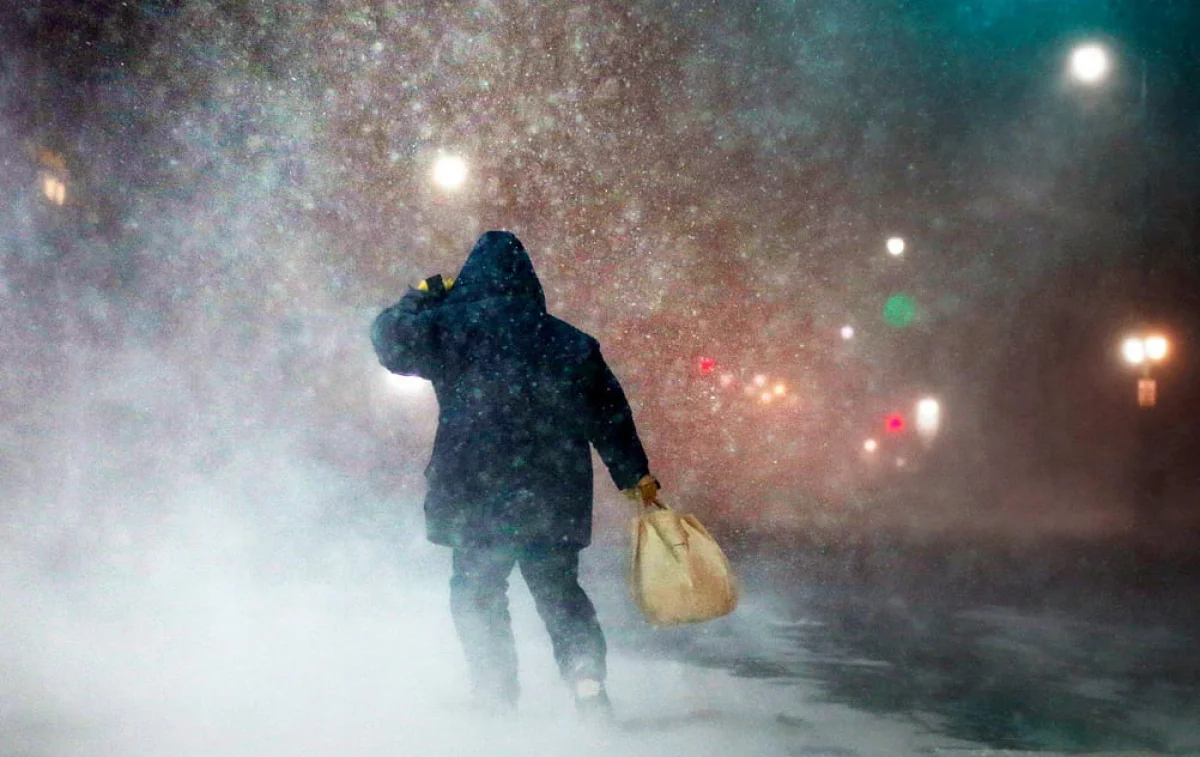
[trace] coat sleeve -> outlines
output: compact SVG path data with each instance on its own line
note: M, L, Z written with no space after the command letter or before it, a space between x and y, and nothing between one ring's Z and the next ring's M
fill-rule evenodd
M615 485L620 489L627 489L635 486L641 478L649 473L648 459L636 431L631 409L620 384L605 362L598 346L594 345L588 356L584 367L589 417L589 440L605 464Z
M406 293L400 301L380 313L374 321L371 330L371 341L381 364L391 372L403 375L410 375L432 380L439 369L438 344L436 329L436 301L429 294L413 289Z

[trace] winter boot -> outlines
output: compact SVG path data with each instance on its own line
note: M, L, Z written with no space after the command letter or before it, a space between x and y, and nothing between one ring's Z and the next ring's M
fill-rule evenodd
M582 720L593 722L608 722L614 719L613 709L602 681L590 678L584 678L573 681L572 687L577 713Z

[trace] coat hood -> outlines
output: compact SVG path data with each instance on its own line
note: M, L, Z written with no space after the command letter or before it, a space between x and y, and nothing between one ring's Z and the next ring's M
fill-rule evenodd
M448 297L449 302L467 302L496 297L514 297L532 299L543 312L546 306L543 288L534 270L531 259L519 239L509 231L488 231L478 239L456 279Z

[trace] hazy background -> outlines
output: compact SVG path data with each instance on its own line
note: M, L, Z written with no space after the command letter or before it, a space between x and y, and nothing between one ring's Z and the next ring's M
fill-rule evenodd
M1198 394L1197 136L1197 10L1190 2L940 2L710 3L67 2L40 1L5 9L0 17L0 292L6 328L0 329L1 713L67 712L73 722L137 711L126 740L152 753L142 728L251 716L256 687L309 692L292 714L259 727L288 729L339 706L346 722L461 695L464 684L444 607L448 556L424 543L419 499L437 411L428 388L388 379L366 339L371 318L424 275L455 272L482 230L508 227L525 240L555 313L597 336L629 395L654 468L670 500L736 532L879 534L896 528L943 536L983 531L1006 539L1052 533L1110 537L1140 522L1134 492L1146 469L1161 473L1160 527L1178 535L1195 516ZM913 474L872 475L860 465L861 442L924 393L943 400L944 434ZM1169 332L1176 347L1160 374L1160 405L1149 423L1134 404L1135 375L1117 359L1120 336L1145 322ZM1063 73L1070 46L1085 37L1106 40L1120 58L1111 80L1093 91L1074 86ZM759 372L786 383L793 402L765 407L713 380L728 373L738 389ZM619 547L625 503L598 477L599 541ZM462 154L471 173L461 191L441 191L429 178L438 153ZM911 325L888 326L883 303L900 291L917 303ZM41 192L47 174L66 184L61 206ZM883 252L891 234L909 243L901 260ZM715 377L696 370L701 356L717 361Z

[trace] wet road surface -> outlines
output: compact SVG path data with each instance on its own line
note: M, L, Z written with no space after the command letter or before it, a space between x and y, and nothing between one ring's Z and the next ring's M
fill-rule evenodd
M809 691L816 687L825 701L912 722L942 736L999 749L1081 752L1124 751L1200 755L1200 560L1191 549L1115 540L1102 543L1050 539L1017 545L1005 541L942 543L842 536L822 539L725 539L743 584L743 601L734 617L688 628L649 632L626 614L612 631L614 647L651 647L653 654Z

